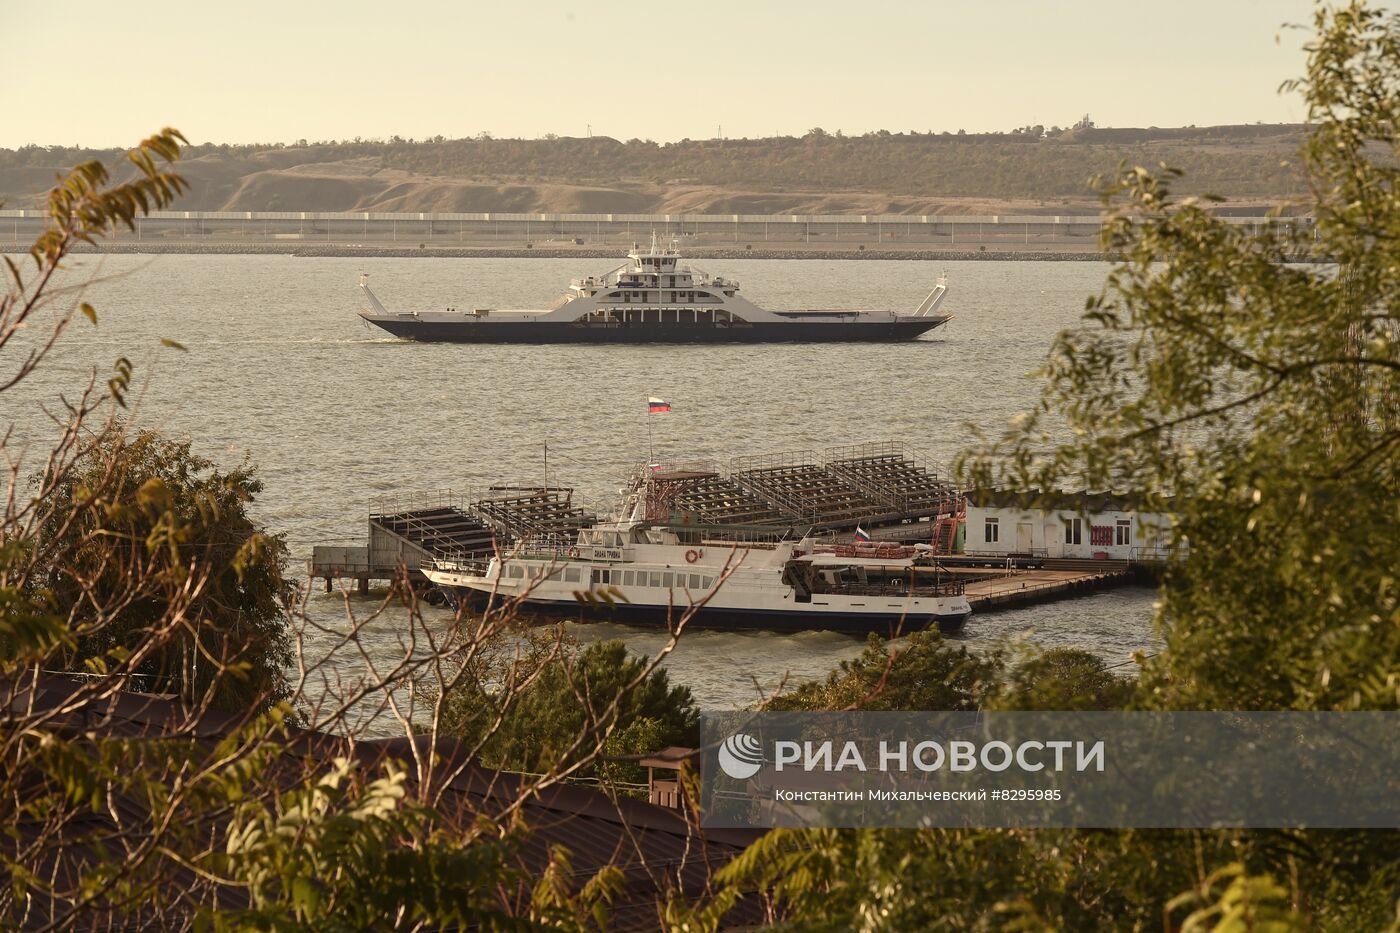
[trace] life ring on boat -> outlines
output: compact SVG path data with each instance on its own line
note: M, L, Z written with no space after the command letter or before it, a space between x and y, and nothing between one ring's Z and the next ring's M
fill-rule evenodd
M570 559L577 559L580 555L580 550L576 547L572 547L568 549L567 554Z
M703 550L690 549L685 554L685 559L687 563L692 564L696 563L703 555Z

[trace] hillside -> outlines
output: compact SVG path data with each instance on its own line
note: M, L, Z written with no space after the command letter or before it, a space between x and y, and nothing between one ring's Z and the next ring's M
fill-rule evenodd
M255 146L203 145L191 147L181 168L192 188L179 207L194 210L430 211L680 213L1005 213L1090 208L1098 204L1086 182L1094 174L1112 171L1122 161L1153 166L1163 161L1187 172L1178 189L1183 193L1215 193L1246 204L1279 203L1299 193L1292 164L1302 127L1258 125L1176 129L1075 129L1043 137L1038 127L1010 134L975 135L875 133L849 138L815 130L802 137L691 141L665 144L604 138L401 140ZM34 146L0 151L0 199L9 207L34 207L59 170L84 158L114 159L113 151Z

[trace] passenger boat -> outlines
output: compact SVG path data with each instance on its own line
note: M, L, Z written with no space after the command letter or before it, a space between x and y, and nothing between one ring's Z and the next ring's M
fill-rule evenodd
M516 600L529 608L644 625L664 625L679 618L692 604L697 606L690 624L702 627L793 631L819 629L890 636L936 625L943 633L959 632L972 612L960 581L942 572L927 545L839 545L821 542L813 533L798 535L772 529L739 529L650 523L645 518L644 492L635 486L613 518L581 529L573 542L530 541L482 562L439 559L423 564L424 575L453 599Z
M370 307L360 314L365 321L398 337L422 342L555 343L896 341L915 338L947 322L952 315L938 313L948 287L942 277L917 309L907 314L888 310L764 310L739 295L739 283L684 265L675 247L659 248L654 237L649 249L633 248L626 263L602 275L573 280L568 294L552 308L544 310L507 310L491 309L389 312L369 289L366 275L359 282Z

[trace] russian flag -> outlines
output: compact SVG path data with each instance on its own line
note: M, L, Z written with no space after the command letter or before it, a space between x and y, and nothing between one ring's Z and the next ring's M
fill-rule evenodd
M859 526L856 527L854 534L854 540L858 543L867 543L872 540L870 535Z
M671 412L671 407L669 403L659 398L653 397L648 397L648 407L649 413Z

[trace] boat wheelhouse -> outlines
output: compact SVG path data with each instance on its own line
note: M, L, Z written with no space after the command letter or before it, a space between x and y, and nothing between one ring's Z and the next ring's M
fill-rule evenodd
M601 275L574 279L562 300L549 310L491 309L389 312L370 290L365 275L359 282L371 309L361 312L362 319L401 338L424 341L552 343L557 342L676 342L883 341L912 339L947 322L952 315L938 313L948 287L942 277L916 310L907 314L888 310L800 310L768 311L742 298L738 282L706 273L683 262L675 246L659 247L654 236L649 249L635 248L628 254L627 262Z

